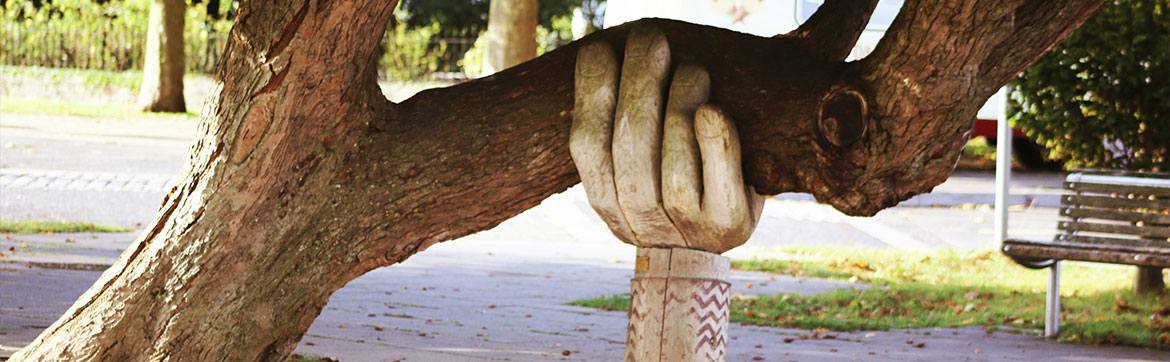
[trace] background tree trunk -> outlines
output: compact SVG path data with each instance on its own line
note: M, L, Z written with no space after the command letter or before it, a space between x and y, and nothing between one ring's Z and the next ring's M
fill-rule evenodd
M448 88L425 91L398 105L384 99L376 82L375 51L396 3L374 0L244 1L238 15L181 182L167 195L153 224L67 313L13 359L18 361L81 360L284 360L336 289L370 269L399 262L433 244L488 229L578 182L568 149L576 43L492 76ZM676 21L645 20L595 33L582 41L600 41L620 50L631 26L656 26L670 38L673 58L703 63L712 75L712 101L731 115L741 133L747 181L764 193L807 192L851 214L870 214L936 185L950 173L978 107L999 86L1071 31L1100 5L1100 0L971 1L909 0L873 56L855 64L840 61L853 41L864 23L854 6L828 6L795 34L770 39ZM842 0L834 4L873 7L874 0Z
M493 74L536 57L536 30L538 19L538 0L491 0L487 33L486 54L483 67L484 74Z
M186 4L185 0L151 0L143 78L138 99L138 106L146 112L186 112L183 91L183 76L185 69L185 54L183 34Z

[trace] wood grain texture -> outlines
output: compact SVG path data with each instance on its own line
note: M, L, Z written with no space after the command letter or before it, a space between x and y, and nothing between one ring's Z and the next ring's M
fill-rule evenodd
M631 283L631 302L627 340L626 361L723 361L725 357L729 313L730 285L726 280L729 272L729 259L717 254L680 248L638 248L639 263L645 260L647 266L637 268Z

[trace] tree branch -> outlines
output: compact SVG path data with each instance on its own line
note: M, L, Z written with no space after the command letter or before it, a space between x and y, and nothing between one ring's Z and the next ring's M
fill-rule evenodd
M849 214L870 215L917 194L927 192L949 176L971 129L975 112L990 94L982 91L987 83L979 77L986 55L995 47L1012 48L1014 6L1000 2L909 0L876 51L861 62L849 63L825 60L809 37L830 36L813 30L806 35L763 38L716 28L662 19L646 19L594 33L580 41L490 77L448 88L423 92L401 104L401 119L446 127L474 126L487 130L496 125L530 124L509 129L542 129L542 135L554 137L531 145L547 169L517 169L499 179L501 184L529 182L547 172L572 170L566 146L572 111L572 76L577 44L598 41L610 44L620 55L627 31L634 26L657 26L670 39L672 60L701 63L711 73L711 103L721 106L736 123L742 137L745 180L762 193L807 192ZM576 177L557 178L558 182L541 184L539 189L517 191L518 199L535 200L576 183ZM1050 31L1017 46L1028 47L1056 43L1066 32ZM499 164L528 164L531 160L498 154L476 153ZM1082 0L1052 14L1081 13L1097 4ZM1033 22L1074 22L1081 17L1039 17ZM862 116L846 122L835 116L827 123L821 116L832 113ZM826 104L864 107L860 110L822 109ZM825 10L846 13L844 0ZM807 29L829 30L828 25L812 25ZM1013 61L1021 69L1026 63ZM533 198L532 192L545 193ZM1023 53L1043 52L1035 49Z
M865 28L879 0L829 0L819 7L815 13L802 25L786 35L804 39L814 46L814 51L820 53L820 58L825 60L838 61L844 60L849 54L861 33Z
M981 64L979 77L982 83L981 94L991 94L1045 54L1061 40L1065 39L1100 8L1104 0L1031 0L1018 7L1015 11L1014 33L1006 39L992 48Z

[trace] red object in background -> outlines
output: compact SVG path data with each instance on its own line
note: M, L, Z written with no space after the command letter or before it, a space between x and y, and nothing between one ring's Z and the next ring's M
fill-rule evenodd
M1049 152L1042 147L1031 140L1018 128L1013 127L1012 132L1012 144L1013 154L1018 161L1029 169L1038 170L1060 170L1062 162L1048 160L1046 156ZM971 139L980 136L984 136L989 144L993 145L997 143L997 121L989 119L977 119L971 133Z
M998 132L997 131L997 120L985 119L976 119L976 121L971 136L971 138L982 136L989 140L993 140L997 139ZM1012 138L1015 139L1026 138L1023 132L1018 128L1013 127L1012 132Z

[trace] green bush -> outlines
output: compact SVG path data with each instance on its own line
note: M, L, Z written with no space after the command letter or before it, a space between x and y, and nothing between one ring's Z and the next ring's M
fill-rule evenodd
M444 63L445 54L448 50L448 44L443 42L431 42L430 38L439 31L439 24L435 23L428 27L419 27L410 29L403 23L399 23L393 28L388 30L385 38L383 54L380 58L381 77L393 80L408 80L419 79L438 71Z
M1106 3L1101 10L1065 41L1034 64L1012 83L1016 91L1012 105L1017 124L1032 138L1047 148L1052 158L1065 159L1069 167L1102 167L1161 171L1170 170L1170 23L1167 12L1169 0L1114 0Z

